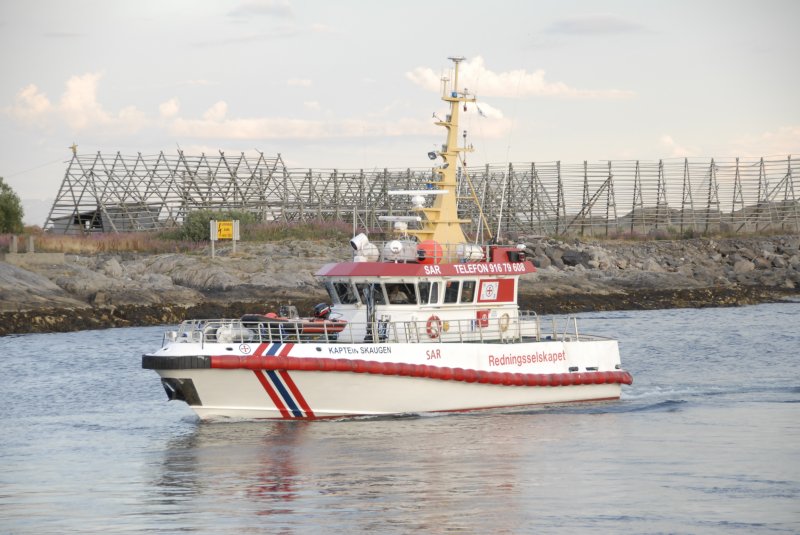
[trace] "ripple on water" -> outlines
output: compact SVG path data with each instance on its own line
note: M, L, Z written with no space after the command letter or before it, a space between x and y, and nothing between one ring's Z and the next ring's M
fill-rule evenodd
M0 338L3 372L0 376L0 454L5 465L0 480L0 519L5 531L23 533L103 532L107 531L231 533L266 531L287 532L526 532L747 533L752 531L797 532L800 473L797 457L800 434L796 408L800 391L795 357L800 308L796 302L741 308L581 314L586 332L619 337L624 366L635 376L619 401L557 405L459 414L412 414L312 422L222 421L200 423L183 403L167 402L156 373L140 369L140 356L161 342L161 328L138 328Z

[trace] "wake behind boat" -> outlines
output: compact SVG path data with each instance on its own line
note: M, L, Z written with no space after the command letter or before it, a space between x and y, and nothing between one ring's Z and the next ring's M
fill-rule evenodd
M350 240L353 261L326 265L317 273L333 304L319 304L310 317L301 317L292 306L270 314L250 314L238 319L189 320L165 334L160 350L143 356L142 367L157 371L169 398L185 401L202 418L229 417L243 418L302 419L447 411L461 411L562 402L619 399L622 384L632 384L631 374L621 369L617 340L578 333L577 322L545 329L534 312L520 311L517 300L519 277L536 271L521 248L467 241L458 212L459 180L468 180L467 172L456 173L463 153L472 149L458 144L459 108L476 100L465 91L458 91L458 67L463 58L450 58L454 63L453 82L441 98L450 105L450 114L435 123L447 130L446 144L428 156L443 162L434 169L426 189L392 193L411 197L412 215L383 218L393 223L397 238L378 245L362 233Z

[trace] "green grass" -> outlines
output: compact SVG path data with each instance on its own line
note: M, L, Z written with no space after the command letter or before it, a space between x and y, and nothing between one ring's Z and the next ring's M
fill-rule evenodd
M42 232L38 227L31 227L23 234L18 236L18 252L27 252L28 236L33 235L35 239L34 249L39 252L63 252L69 254L84 254L138 252L155 254L198 251L207 247L209 243L207 239L187 239L185 233L178 229L173 229L156 232L116 233L94 233L83 235L67 235ZM305 241L328 241L346 244L352 236L351 224L345 223L314 221L305 222L275 222L265 223L241 223L240 233L241 243L264 243L296 240ZM8 252L12 234L2 234L0 238L0 250Z

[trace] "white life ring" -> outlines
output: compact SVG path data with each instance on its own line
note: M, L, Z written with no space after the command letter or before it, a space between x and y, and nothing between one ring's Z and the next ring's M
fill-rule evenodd
M509 326L510 320L509 314L507 313L503 313L500 317L498 321L499 321L499 328L501 332L506 332Z

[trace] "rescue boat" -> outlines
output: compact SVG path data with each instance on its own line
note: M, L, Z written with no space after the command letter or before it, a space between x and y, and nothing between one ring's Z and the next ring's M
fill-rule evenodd
M447 129L446 144L428 155L439 162L424 189L390 192L410 197L411 215L382 218L393 224L396 235L386 243L373 243L364 232L350 239L351 261L324 265L317 273L331 300L318 306L309 318L300 318L296 311L265 315L253 314L237 319L198 319L185 321L164 335L160 349L142 358L142 368L157 371L169 399L185 401L201 419L233 418L256 419L308 419L511 408L542 404L619 399L623 384L632 384L631 375L622 368L617 340L579 333L575 317L566 324L544 326L535 312L519 310L518 301L519 278L536 272L522 247L467 239L461 227L471 221L458 217L459 181L469 180L465 170L456 171L469 147L459 145L459 111L476 98L465 90L458 91L458 67L463 58L450 58L455 64L451 87L445 86L442 97L451 112L436 124Z

